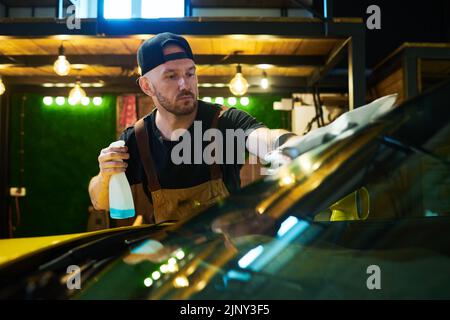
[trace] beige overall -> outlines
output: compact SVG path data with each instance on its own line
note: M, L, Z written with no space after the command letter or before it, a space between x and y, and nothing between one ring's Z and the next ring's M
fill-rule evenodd
M132 187L136 211L138 215L143 215L146 222L152 222L157 223L169 220L179 220L187 218L212 205L220 199L229 195L229 193L224 184L222 178L222 172L218 163L209 165L211 180L189 188L173 189L163 189L160 184L157 176L149 144L149 134L142 118L135 125L135 131L139 153L146 175L148 183L148 188L151 194L153 204L151 204L147 197L143 192L142 184L136 185ZM219 108L212 121L211 128L217 128L218 119L221 111Z

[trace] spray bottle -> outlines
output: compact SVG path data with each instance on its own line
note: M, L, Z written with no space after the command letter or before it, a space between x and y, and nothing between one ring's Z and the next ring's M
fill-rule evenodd
M110 216L113 219L123 219L130 218L135 216L135 211L133 199L130 186L124 172L120 172L122 173L115 174L110 177L109 186L109 194ZM121 147L125 146L125 142L121 139L110 144L110 147Z

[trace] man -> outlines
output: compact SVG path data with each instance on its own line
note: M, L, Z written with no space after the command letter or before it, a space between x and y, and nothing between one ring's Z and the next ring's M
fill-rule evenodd
M89 191L92 203L96 209L109 210L108 186L111 175L125 171L132 190L138 218L135 223L140 223L142 219L147 223L182 219L226 196L237 191L240 186L240 171L243 162L237 162L239 146L234 139L212 139L215 148L214 156L219 156L222 152L222 159L226 158L226 154L233 153L234 163L216 161L212 163L204 158L208 142L201 139L208 129L217 129L225 138L227 129L239 130L246 133L242 148L261 158L294 135L286 130L271 130L243 111L197 100L198 96L198 81L192 52L188 43L183 37L170 33L161 33L146 41L140 46L137 56L142 75L139 79L139 86L145 94L151 97L156 107L154 111L123 132L119 139L126 141L126 146L121 148L108 147L102 150L98 158L100 171L90 182ZM189 138L195 139L192 143L186 144L192 148L180 153L179 143L184 142ZM189 161L188 153L198 161ZM178 156L188 160L180 163Z

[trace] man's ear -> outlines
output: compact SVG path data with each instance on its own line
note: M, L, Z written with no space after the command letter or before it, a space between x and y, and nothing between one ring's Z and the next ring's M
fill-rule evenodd
M155 91L151 82L149 79L143 76L142 75L139 79L139 86L140 86L142 91L149 96L155 96Z

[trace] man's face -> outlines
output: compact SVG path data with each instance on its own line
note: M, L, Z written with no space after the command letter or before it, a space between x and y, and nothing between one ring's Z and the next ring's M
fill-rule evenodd
M191 59L179 59L166 62L150 71L143 76L151 83L149 85L153 90L147 90L146 86L141 84L143 91L156 99L163 108L174 115L188 115L195 111L197 107L198 89L198 83L195 64ZM166 45L163 50L164 55L183 51L183 49L175 45Z

